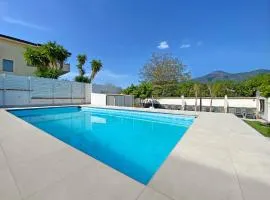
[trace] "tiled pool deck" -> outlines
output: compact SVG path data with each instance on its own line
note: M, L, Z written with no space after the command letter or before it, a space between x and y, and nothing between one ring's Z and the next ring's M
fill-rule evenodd
M209 113L198 113L198 117L147 186L143 185L62 142L8 113L4 109L0 109L0 200L87 200L91 199L96 200L215 200L270 200L270 140L262 136L238 118L231 114ZM155 110L150 111L189 114L195 114L190 112Z

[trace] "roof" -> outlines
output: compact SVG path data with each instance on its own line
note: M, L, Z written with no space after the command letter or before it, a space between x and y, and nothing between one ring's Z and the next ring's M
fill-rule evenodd
M28 41L24 40L9 36L1 34L0 33L0 38L4 38L10 40L11 40L22 43L31 45L35 46L39 46L42 44L36 43L35 43Z

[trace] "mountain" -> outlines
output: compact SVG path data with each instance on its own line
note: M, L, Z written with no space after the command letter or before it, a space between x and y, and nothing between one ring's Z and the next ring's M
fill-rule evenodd
M230 73L222 71L215 71L206 75L192 79L195 81L204 82L212 82L220 80L235 80L239 81L244 80L256 75L266 73L270 73L270 70L266 69L260 69L251 71L247 72L235 73Z

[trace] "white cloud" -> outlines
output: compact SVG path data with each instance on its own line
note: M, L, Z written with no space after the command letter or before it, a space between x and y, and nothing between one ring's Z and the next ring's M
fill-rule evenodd
M11 24L13 24L26 27L39 30L45 31L49 30L49 28L39 25L24 21L20 19L16 19L8 16L3 16L2 19L4 22Z
M179 47L182 48L190 48L192 46L189 44L183 44Z
M197 46L199 46L203 45L203 42L202 41L198 41L197 44Z
M168 41L164 41L160 42L160 44L156 47L160 49L165 49L169 48L169 46L167 42Z

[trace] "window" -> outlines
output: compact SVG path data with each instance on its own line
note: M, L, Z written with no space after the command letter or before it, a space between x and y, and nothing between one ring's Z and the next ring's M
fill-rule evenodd
M11 60L3 59L3 71L8 72L13 72L13 61Z

